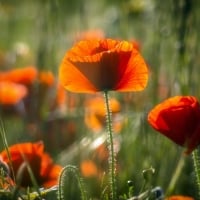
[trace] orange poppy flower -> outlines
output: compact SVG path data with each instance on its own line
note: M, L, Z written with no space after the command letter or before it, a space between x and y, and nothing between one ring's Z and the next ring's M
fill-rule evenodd
M77 107L79 100L77 94L71 93L65 90L65 88L59 83L58 82L55 88L55 98L53 98L53 100L51 104L51 111L56 113L54 114L58 115L56 114L66 115L66 112L73 113L74 111Z
M100 145L96 147L95 152L96 155L98 160L102 161L106 161L106 163L109 157L109 154L107 146L106 147L105 143L104 143L100 144Z
M10 82L0 82L0 104L7 105L14 105L16 104L26 96L28 92L26 87L23 85Z
M105 126L106 120L106 112L104 99L101 97L96 97L86 101L85 106L85 122L86 124L92 131L97 132L101 131ZM111 98L110 101L110 108L112 112L113 122L113 126L114 132L118 132L121 130L122 124L122 120L116 120L119 114L121 109L121 105L120 104L115 98Z
M43 85L49 86L49 87L53 85L55 80L53 73L50 71L40 71L38 76L40 76L38 78L40 83L45 84Z
M103 39L99 40L89 40L81 41L71 48L66 54L60 66L59 73L59 78L63 86L68 90L73 92L88 93L94 93L100 91L112 90L117 91L123 92L128 91L138 91L142 90L146 87L148 78L148 70L144 60L137 50L136 50L131 42L108 39Z
M98 175L98 170L96 164L91 160L83 160L85 161L81 162L80 168L81 172L84 177L93 177Z
M57 85L56 92L55 102L53 102L57 105L55 106L61 106L66 105L66 100L67 98L66 91L63 86L58 83Z
M164 200L194 200L194 198L187 196L176 195L168 197Z
M10 165L12 164L17 183L18 184L23 187L33 186L29 173L27 169L27 163L28 163L37 182L39 186L47 187L51 187L57 184L57 179L62 167L54 164L52 159L51 158L48 154L44 152L44 146L42 142L37 142L35 143L28 143L16 144L10 147L9 148L12 163L10 163L7 154L6 150L2 151L0 154L1 158L2 156L3 161Z
M76 39L77 41L81 40L85 40L98 39L103 39L105 36L105 32L104 34L103 30L99 29L90 29L92 30L87 30L79 33L76 35Z
M148 121L153 128L173 141L177 144L186 147L186 153L188 154L192 152L200 143L200 105L198 101L195 97L191 96L176 96L170 98L159 104L149 112L148 117Z
M37 76L37 70L36 68L32 66L27 66L29 67L20 68L7 71L3 72L0 72L0 81L9 81L13 82L27 85L31 84L36 80Z

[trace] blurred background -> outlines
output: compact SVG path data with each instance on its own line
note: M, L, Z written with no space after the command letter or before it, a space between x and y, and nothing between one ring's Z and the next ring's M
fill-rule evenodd
M127 194L130 186L133 187L133 194L136 195L145 188L161 187L166 195L179 194L191 196L195 198L197 194L191 156L184 156L182 148L176 145L163 136L153 130L147 123L147 115L149 110L166 98L177 95L193 95L200 98L199 76L200 72L200 48L199 44L200 38L200 17L199 13L200 7L200 2L192 0L172 0L168 1L150 0L72 0L36 0L32 1L20 0L0 0L0 113L4 126L8 145L24 142L34 142L42 140L45 146L45 150L51 155L55 162L63 166L74 164L78 166L87 184L87 189L93 198L99 198L105 182L102 178L107 170L107 158L108 154L106 146L104 104L101 93L93 95L69 93L60 86L57 78L59 65L67 50L77 41L90 38L110 38L128 40L133 42L141 53L149 66L149 80L147 88L143 92L127 93L110 92L116 154L117 153L118 191L120 195ZM13 83L12 87L4 85L5 76L9 78ZM72 197L78 196L76 190L72 188ZM143 171L149 175L146 183ZM0 139L0 150L5 149ZM153 174L151 168L156 169Z

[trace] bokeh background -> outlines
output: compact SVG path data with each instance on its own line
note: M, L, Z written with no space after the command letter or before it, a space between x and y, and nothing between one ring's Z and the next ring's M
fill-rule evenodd
M31 84L27 86L28 90L27 96L15 105L0 104L0 111L5 130L8 145L24 142L34 142L40 140L44 142L46 151L52 156L55 161L63 166L70 164L78 165L87 184L87 189L93 198L98 198L105 183L102 179L104 173L107 169L107 157L103 103L97 100L103 95L76 94L61 90L57 76L59 65L66 51L76 42L82 39L97 37L105 37L128 40L134 42L149 66L149 80L147 88L143 92L127 93L110 92L110 97L114 99L113 106L113 122L115 137L117 157L118 185L118 193L122 195L128 192L128 183L132 182L134 196L139 194L144 184L143 170L147 170L150 174L145 188L160 186L166 195L179 194L191 196L195 198L197 194L191 155L184 157L183 148L179 147L160 134L154 131L147 123L147 115L149 110L166 98L177 95L193 95L200 99L199 75L200 71L200 48L199 44L200 38L200 17L199 13L200 7L200 2L192 0L171 0L167 1L151 0L72 0L19 0L0 0L0 72L24 68L28 66L34 66L40 75L43 71L46 78L38 75ZM78 196L77 190L72 188L72 197ZM5 149L0 139L0 150ZM151 168L155 168L155 172L151 175Z

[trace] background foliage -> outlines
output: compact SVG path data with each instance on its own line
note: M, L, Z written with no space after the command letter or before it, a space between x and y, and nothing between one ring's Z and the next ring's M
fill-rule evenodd
M153 167L155 172L148 182L151 187L160 186L166 193L188 195L195 197L196 193L192 162L190 156L184 158L184 163L179 177L175 170L182 156L182 149L150 128L146 120L146 115L151 108L162 100L175 95L193 95L200 98L199 76L200 72L199 64L200 18L199 12L200 2L192 0L172 0L168 1L150 0L112 0L108 1L82 0L56 0L32 1L0 0L0 70L16 68L33 65L40 69L51 70L57 76L59 64L65 53L75 42L79 33L87 30L100 29L108 37L139 41L141 52L149 66L150 76L148 86L143 92L130 94L111 93L111 97L115 97L121 102L123 119L125 123L119 136L120 142L120 150L117 158L119 166L118 185L120 195L128 192L127 180L133 181L134 194L138 194L144 182L142 171ZM85 95L75 95L79 103L77 108L72 111L67 111L62 119L49 120L48 100L41 105L36 94L34 106L39 114L35 114L31 120L18 117L11 117L3 116L7 140L10 145L17 142L43 140L49 153L54 157L55 161L63 165L70 164L79 164L82 160L90 158L92 152L88 152L88 145L96 138L86 127L84 123L84 103ZM60 134L70 121L75 125L76 134L72 141L61 147ZM86 179L88 183L88 189L95 197L100 194L100 182L94 178ZM177 174L178 178L173 190L168 190L171 181ZM49 145L49 136L54 142L54 148ZM26 48L25 52L20 53L20 47ZM85 138L90 143L83 144ZM129 101L124 98L127 94ZM0 149L4 149L1 142Z

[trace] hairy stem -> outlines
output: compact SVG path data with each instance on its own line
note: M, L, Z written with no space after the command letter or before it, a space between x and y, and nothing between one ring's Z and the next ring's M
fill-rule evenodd
M82 200L86 200L88 199L87 196L84 186L84 184L82 178L81 178L79 173L77 167L76 167L72 165L68 165L63 168L59 177L58 184L58 194L57 199L60 200L64 200L65 198L63 194L64 194L64 190L68 188L65 188L65 179L69 178L68 177L68 173L72 173L77 181L79 189L80 189L81 194L81 198Z
M106 91L104 91L105 104L106 108L106 119L107 129L108 137L107 137L109 152L109 157L108 161L109 167L109 178L111 194L111 198L112 200L116 200L117 199L116 196L116 157L114 149L113 135L112 122L112 113L110 109L109 100L108 92Z
M200 199L200 160L198 148L196 149L192 152L192 156L194 165L194 169L195 173L197 186L198 191L198 195Z

